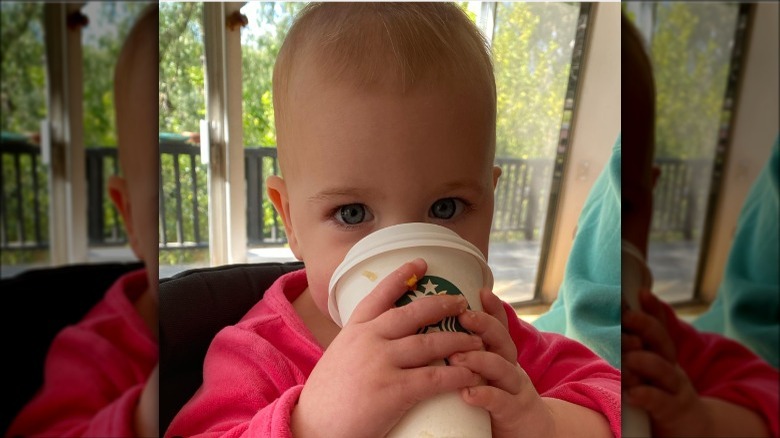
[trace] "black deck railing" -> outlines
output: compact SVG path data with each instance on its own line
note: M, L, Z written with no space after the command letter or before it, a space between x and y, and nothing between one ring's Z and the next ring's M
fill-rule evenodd
M654 204L651 234L652 238L660 240L674 240L678 239L691 240L698 237L702 216L705 210L712 167L712 161L707 159L695 159L683 160L672 158L656 158L655 163L660 169L661 173L654 189Z
M40 148L22 141L4 139L0 145L0 156L2 168L0 172L0 190L3 194L0 198L0 246L4 249L34 249L47 247L48 238L47 199L43 199L47 194L45 173L40 162Z
M160 141L159 198L160 249L208 247L207 181L205 165L200 163L200 147L179 141ZM35 249L48 247L48 192L45 169L40 160L40 148L25 142L4 140L0 146L2 162L0 213L0 249ZM538 239L546 210L552 162L541 159L497 158L496 164L503 169L496 192L493 232L508 234L528 240ZM712 161L701 160L657 159L663 173L655 188L654 237L662 239L690 239L696 236L696 228L706 205L706 188ZM283 225L266 194L265 178L279 173L276 149L272 147L245 148L248 245L253 246L274 245L286 242ZM86 148L88 212L88 234L91 245L110 245L125 244L126 237L118 214L107 196L107 178L117 170L116 149L111 147Z
M42 162L40 147L20 140L4 139L0 144L0 158L2 165L0 176L0 249L43 249L48 247L48 201L48 183L45 167ZM95 147L86 149L88 228L89 244L93 246L110 245L120 245L126 243L126 236L119 215L107 195L107 181L109 176L115 174L118 166L116 149L111 147Z

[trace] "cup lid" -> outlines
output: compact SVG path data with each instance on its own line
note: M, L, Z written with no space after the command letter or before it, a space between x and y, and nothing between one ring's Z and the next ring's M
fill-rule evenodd
M492 282L492 273L481 251L475 246L450 229L436 224L415 222L399 224L380 229L366 236L355 244L347 253L341 263L334 272L330 280L329 287L328 308L331 316L337 324L342 325L336 303L335 296L335 287L342 276L355 266L363 261L375 256L389 251L414 247L444 247L463 251L474 256L481 265L485 285Z

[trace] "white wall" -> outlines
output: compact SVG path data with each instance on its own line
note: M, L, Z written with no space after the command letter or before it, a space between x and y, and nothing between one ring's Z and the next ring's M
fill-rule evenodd
M602 3L593 4L594 13L589 41L586 52L572 133L568 163L564 172L564 179L549 252L545 277L542 284L542 293L545 301L550 302L555 298L563 278L564 269L573 241L573 233L581 210L592 186L610 157L612 148L620 131L621 111L620 3Z
M753 182L769 157L772 145L780 130L780 112L778 100L780 93L778 83L780 76L778 56L780 37L778 33L779 3L758 3L754 14L752 32L749 37L744 69L739 92L730 147L724 173L724 180L713 225L712 239L700 290L703 298L708 302L713 299L721 280L740 210L746 196Z

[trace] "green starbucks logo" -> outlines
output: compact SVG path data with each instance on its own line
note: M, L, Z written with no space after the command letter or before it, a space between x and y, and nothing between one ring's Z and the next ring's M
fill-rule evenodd
M413 289L409 289L395 304L397 308L408 304L415 300L426 296L445 295L464 295L454 284L443 278L434 276L424 276L418 280ZM458 321L457 317L448 317L437 323L420 328L417 333L421 334L436 331L445 331L470 333Z

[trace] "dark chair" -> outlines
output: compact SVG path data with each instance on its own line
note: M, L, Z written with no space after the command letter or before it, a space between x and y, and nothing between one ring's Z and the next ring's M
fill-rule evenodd
M261 299L265 291L281 275L304 268L302 262L290 262L284 263L271 262L267 263L230 265L185 271L172 277L160 280L160 323L159 327L160 345L160 381L159 416L161 436L175 415L202 384L202 368L206 352L213 338L223 327L237 323L248 310Z
M0 316L2 322L4 369L7 376L3 391L4 409L0 410L0 430L5 431L19 411L33 396L43 383L43 368L46 355L53 339L65 326L77 323L105 294L108 288L123 274L144 267L140 262L126 263L110 263L78 264L49 268L40 268L28 270L11 277L0 280L0 290L4 299Z

